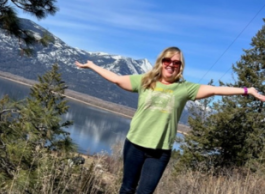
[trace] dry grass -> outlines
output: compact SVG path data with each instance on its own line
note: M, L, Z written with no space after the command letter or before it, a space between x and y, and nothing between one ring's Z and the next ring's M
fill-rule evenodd
M204 173L198 171L193 173L192 171L181 174L175 175L172 174L172 170L169 165L156 190L155 194L263 194L265 187L265 177L254 174L249 171L245 174L240 171L236 170L232 170L224 176L214 176L213 174L209 174L205 175Z
M3 186L0 188L1 194L20 194L24 193L53 194L68 194L72 193L83 194L114 194L118 193L120 187L122 175L122 166L121 145L114 145L112 155L102 153L92 156L84 156L86 159L85 164L81 165L72 165L66 160L61 160L61 158L55 155L42 158L40 166L35 177L34 184L30 181L30 177L26 172L19 170L12 182L12 187ZM174 162L172 158L154 194L263 194L265 189L265 176L261 173L252 173L248 170L239 169L226 171L223 176L215 176L211 173L206 174L198 171L194 172L190 171L185 173L178 174L174 173Z
M249 170L244 168L240 169L228 170L224 170L223 176L216 176L212 173L205 174L199 171L194 172L190 171L185 173L176 174L174 170L174 160L171 160L154 194L263 194L265 189L265 176L260 173L253 173ZM122 173L122 162L120 145L116 145L113 150L113 154L111 156L107 155L103 155L99 156L101 159L100 163L104 164L103 180L104 184L104 189L106 194L113 194L118 193L119 188L121 183Z

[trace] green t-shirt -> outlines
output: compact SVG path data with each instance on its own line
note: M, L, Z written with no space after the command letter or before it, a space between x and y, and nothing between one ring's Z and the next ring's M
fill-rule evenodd
M185 105L188 100L195 100L198 90L200 85L185 81L181 82L177 82L169 85L165 85L158 81L154 90L151 89L145 90L141 87L141 80L143 75L131 75L130 78L131 83L133 92L139 92L138 106L136 111L133 117L130 125L130 129L127 135L128 140L129 140L133 143L143 147L155 149L163 149L168 150L172 148L175 138L177 131L177 126L182 112Z

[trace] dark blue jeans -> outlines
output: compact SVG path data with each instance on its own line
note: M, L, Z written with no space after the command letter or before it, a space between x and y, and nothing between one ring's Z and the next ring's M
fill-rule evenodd
M135 192L138 194L149 194L153 193L169 161L171 154L171 150L149 149L138 146L132 143L126 139L125 142L123 154L124 160L124 165L122 185L120 190L120 194L134 194Z

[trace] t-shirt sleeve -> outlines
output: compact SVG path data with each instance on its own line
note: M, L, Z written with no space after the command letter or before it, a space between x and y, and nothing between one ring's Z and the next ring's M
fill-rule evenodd
M190 82L186 82L186 87L188 96L188 100L190 100L194 101L196 98L198 91L200 87L200 84L198 84Z
M141 83L142 77L144 75L135 74L134 75L130 75L130 79L133 93L134 92L138 92L139 91L141 87Z

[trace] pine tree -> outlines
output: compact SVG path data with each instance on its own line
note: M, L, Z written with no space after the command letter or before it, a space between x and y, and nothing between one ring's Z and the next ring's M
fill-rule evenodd
M196 169L201 166L207 169L214 167L222 167L243 166L252 162L264 163L264 159L265 125L264 103L255 99L250 96L232 96L228 97L222 97L222 99L214 103L212 107L213 113L205 119L201 119L198 115L190 118L190 124L193 130L186 138L185 144L183 146L183 154L178 165L182 166L185 162L186 166ZM243 51L246 53L241 56L241 60L236 63L233 67L233 71L237 76L235 83L225 83L220 82L221 85L240 87L254 87L263 94L265 90L264 81L265 83L265 25L252 39L251 48Z
M14 173L16 168L16 165L12 162L11 158L11 154L13 154L9 152L9 145L15 143L18 138L21 138L21 134L19 130L18 132L14 127L15 122L13 121L17 119L17 109L15 108L15 104L10 100L8 96L4 96L0 101L0 182L2 182L5 177L13 178Z
M27 100L27 108L22 110L23 120L28 121L30 126L34 128L34 133L31 133L29 138L42 147L47 147L48 150L60 150L73 151L75 147L70 138L69 133L63 129L72 125L72 121L66 121L62 122L62 115L67 113L68 109L67 102L65 98L64 92L67 87L64 81L61 80L61 75L58 71L60 66L54 65L51 71L48 72L41 77L39 75L38 79L39 83L34 85L31 89L30 96Z
M15 179L20 185L16 185L17 190L21 185L24 189L33 186L37 176L39 176L43 169L43 164L42 160L44 156L48 157L58 153L61 155L61 159L67 158L69 153L76 152L76 146L72 141L69 133L65 131L65 128L73 124L71 121L63 119L62 115L66 114L68 110L67 102L65 98L64 92L67 87L61 79L61 75L58 71L59 69L58 65L54 65L50 71L39 77L39 83L35 84L31 89L30 95L24 100L17 102L12 102L8 97L4 97L0 102L0 188L8 188L12 189L11 181Z
M10 1L6 0L0 0L0 28L6 31L10 35L15 37L19 39L20 45L21 53L28 55L32 54L33 50L29 47L36 43L40 43L45 46L52 41L50 36L47 34L45 34L40 38L35 37L31 31L26 30L22 28L20 24L19 19L14 8L8 4L12 2L17 8L18 8L34 16L39 19L43 19L49 15L54 15L58 9L55 5L56 0L14 0Z

